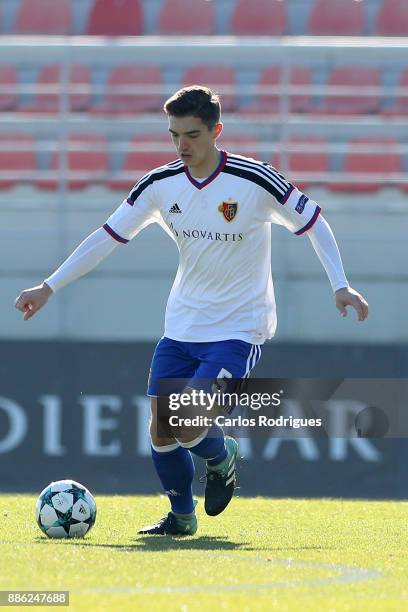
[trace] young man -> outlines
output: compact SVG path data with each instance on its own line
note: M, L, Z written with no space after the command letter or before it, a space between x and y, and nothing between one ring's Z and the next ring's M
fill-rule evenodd
M295 234L308 236L329 277L340 314L346 317L348 305L356 309L360 322L367 318L368 306L363 297L349 286L334 237L317 204L301 193L269 164L218 150L215 143L222 130L219 99L207 87L191 86L176 92L163 106L169 121L169 130L179 159L148 173L132 189L129 196L109 218L103 227L91 234L56 271L39 286L23 291L15 302L27 321L44 305L53 293L91 270L120 244L125 244L150 223L158 222L177 243L180 253L179 267L167 304L164 335L157 345L153 358L147 393L152 399L151 441L153 462L164 489L170 498L171 512L157 523L140 531L144 534L193 535L197 528L192 488L194 465L191 452L207 461L205 512L213 516L223 511L231 499L234 491L237 442L226 436L218 425L181 431L168 428L165 434L158 432L157 399L160 378L187 379L186 389L197 388L197 380L246 377L259 359L263 342L275 334L276 316L270 261L271 222L283 225Z

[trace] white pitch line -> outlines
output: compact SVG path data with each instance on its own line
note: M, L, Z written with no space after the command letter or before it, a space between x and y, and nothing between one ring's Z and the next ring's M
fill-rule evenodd
M123 587L83 589L70 591L78 593L120 593L127 594L131 593L138 594L177 593L224 592L266 590L310 586L327 586L337 584L346 584L376 579L382 575L380 571L372 569L358 568L329 563L323 563L310 561L297 561L281 559L271 560L259 557L235 556L231 555L202 553L208 556L221 557L235 561L242 561L294 567L334 571L338 572L337 576L327 578L285 581L272 581L257 583L250 583L235 585L195 585L162 587L158 586L150 587Z

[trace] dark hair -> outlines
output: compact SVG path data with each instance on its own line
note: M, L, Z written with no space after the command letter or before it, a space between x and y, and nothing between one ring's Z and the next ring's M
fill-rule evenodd
M169 115L177 117L192 116L200 118L210 131L219 122L221 113L221 105L218 95L213 93L209 88L197 85L186 87L179 90L164 103L164 111Z

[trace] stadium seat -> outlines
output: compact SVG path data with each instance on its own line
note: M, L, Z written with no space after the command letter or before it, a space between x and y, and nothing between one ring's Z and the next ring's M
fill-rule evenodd
M408 36L408 4L407 0L383 0L383 3L377 15L376 24L376 33L385 36Z
M32 103L19 107L23 112L58 113L60 106L59 94L55 93L36 94ZM37 85L42 86L56 86L60 83L61 77L61 65L52 64L44 67L39 74L37 81ZM70 79L69 77L70 86L87 86L90 90L90 76L89 67L80 64L70 66ZM80 93L72 93L69 97L69 111L82 112L88 110L90 103L90 93L85 91Z
M143 23L142 10L140 0L95 0L91 10L88 23L87 34L93 35L110 36L126 36L139 35L143 33Z
M28 134L4 133L0 135L0 172L5 172L10 173L4 177L0 177L0 189L10 189L20 184L24 180L24 172L34 172L36 168L36 156L33 137ZM12 150L17 145L25 148L23 150ZM16 176L12 176L12 173L16 173Z
M369 138L353 139L350 144L349 152L345 155L343 172L353 174L362 173L374 176L385 175L392 173L398 173L403 171L402 157L400 153L390 150L390 147L394 147L398 144L395 139L378 137L374 138ZM360 182L348 183L346 179L344 182L328 184L330 190L338 192L373 193L380 190L387 182ZM353 147L364 145L376 153L353 151Z
M17 87L17 72L15 67L11 65L5 64L0 64L0 87ZM0 111L10 111L14 110L17 104L17 96L16 91L10 91L8 92L0 93Z
M71 33L71 0L34 0L20 0L15 27L15 33L27 35L34 34L43 34L66 35Z
M236 0L231 20L230 29L230 33L236 35L273 35L277 36L285 34L287 27L287 16L285 3L280 0L257 0L255 9L253 0Z
M273 155L271 162L280 172L287 175L288 180L293 180L299 189L305 191L312 185L320 184L324 181L319 179L310 181L306 180L298 181L297 176L306 173L312 173L318 175L323 175L329 171L329 156L327 151L327 142L324 138L317 136L300 136L294 135L289 138L289 145L302 145L306 149L303 151L288 151L287 156L287 165L282 153L278 152ZM321 147L326 150L317 150Z
M390 116L408 115L408 96L404 97L397 94L394 103L391 107L384 110L384 114ZM398 87L406 89L406 93L408 94L408 70L404 70L402 74L397 86Z
M107 142L105 136L100 134L88 133L79 133L69 135L69 147L76 148L81 148L84 150L68 150L67 157L67 161L69 172L82 172L88 175L83 178L77 178L68 176L68 186L70 190L82 189L96 183L100 183L106 180L109 167L109 158L107 148ZM61 162L59 150L51 154L50 166L50 170L56 171L55 174L56 178L51 180L43 180L37 181L38 188L47 189L56 189L58 185L58 171Z
M364 34L364 2L353 0L316 0L310 14L308 26L308 33L315 35L344 35L356 36Z
M236 105L235 96L232 92L223 94L223 86L231 87L235 91L236 84L235 69L231 66L194 65L187 69L182 78L183 86L196 84L200 84L208 86L221 94L222 109L229 112L235 109Z
M115 90L125 87L140 87L144 90L148 90L150 85L156 88L163 85L161 70L159 66L149 65L122 65L113 68L108 78L106 96L100 105L94 107L91 112L97 114L130 114L148 112L156 112L161 109L164 98L163 94L157 93L121 93L115 94Z
M215 33L215 23L213 3L206 0L164 0L159 14L157 28L157 33L164 35L209 35Z
M353 87L357 93L353 95L328 95L316 110L317 113L330 114L369 114L376 113L380 110L381 104L381 100L380 91L381 83L379 71L376 68L367 66L341 66L333 69L327 81L327 86L334 86ZM378 88L378 92L373 95L359 94L360 87L373 87Z
M266 156L262 154L261 146L256 135L250 134L242 134L238 135L230 134L222 134L217 141L217 147L233 154L240 155L257 159L264 159Z
M124 154L122 166L119 176L114 177L109 182L109 188L117 190L129 190L131 187L142 175L155 168L168 163L177 159L178 157L169 135L167 134L141 134L133 138L129 143L130 146L140 146L142 150L138 151L129 151ZM129 173L129 177L122 177L123 172Z
M245 114L248 113L278 113L281 107L280 94L263 94L259 93L255 98L255 102L251 105L243 108L239 111ZM291 66L289 74L289 81L290 85L305 86L311 85L311 73L308 67L301 66ZM271 66L262 72L259 79L258 86L265 87L272 87L281 84L282 72L280 66ZM291 113L309 112L311 108L312 102L310 94L297 94L290 97L289 104L289 108Z

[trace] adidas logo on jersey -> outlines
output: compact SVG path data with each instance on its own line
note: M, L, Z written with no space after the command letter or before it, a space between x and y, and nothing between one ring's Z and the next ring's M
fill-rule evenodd
M182 212L177 203L176 203L169 209L169 213L182 213Z

